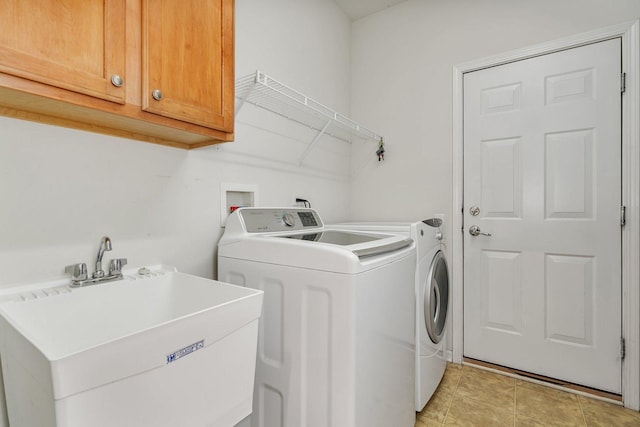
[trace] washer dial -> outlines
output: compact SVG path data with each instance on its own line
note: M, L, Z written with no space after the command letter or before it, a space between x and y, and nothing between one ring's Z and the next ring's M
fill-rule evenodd
M282 220L285 225L289 227L293 227L295 224L295 217L294 213L286 212L282 214Z

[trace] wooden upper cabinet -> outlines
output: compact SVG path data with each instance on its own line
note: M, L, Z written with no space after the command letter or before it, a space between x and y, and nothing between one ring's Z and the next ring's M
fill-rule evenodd
M54 1L32 0L4 1L0 7L0 72L12 75L117 103L125 103L125 86L117 87L112 82L112 77L118 75L126 84L125 67L125 0L60 0Z
M234 0L2 0L0 6L0 114L40 122L114 135L187 149L234 140Z
M148 112L228 132L233 132L234 62L234 9L233 0L142 0L142 108Z

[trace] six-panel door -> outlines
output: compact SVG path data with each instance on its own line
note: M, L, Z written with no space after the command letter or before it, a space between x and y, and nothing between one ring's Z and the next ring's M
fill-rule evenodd
M620 90L621 56L620 39L607 41L469 73L464 76L464 356L617 393L621 392L621 233L619 216L621 201L621 105ZM489 235L468 233L473 225Z

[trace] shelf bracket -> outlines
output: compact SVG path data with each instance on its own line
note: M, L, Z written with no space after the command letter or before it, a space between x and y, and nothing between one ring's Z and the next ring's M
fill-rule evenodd
M298 166L301 166L304 160L310 151L317 143L330 125L332 121L327 121L322 130L318 133L314 139L308 146L301 156L298 163Z

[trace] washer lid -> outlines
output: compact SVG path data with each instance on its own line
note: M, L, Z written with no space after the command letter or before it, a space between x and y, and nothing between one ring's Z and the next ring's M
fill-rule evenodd
M319 231L312 233L296 234L280 235L275 237L297 239L301 240L327 243L345 246L374 241L389 237L381 235L356 233L345 231L328 230L324 231Z
M406 222L344 222L346 223L329 224L325 225L325 228L330 229L335 229L357 231L366 231L380 233L386 233L397 234L406 236L410 236L411 228L414 223Z
M373 243L365 247L355 248L351 250L355 255L361 258L377 255L398 250L411 245L412 239L406 239L390 241L388 235L369 234L335 230L327 230L311 233L281 235L274 237L296 239L311 242L318 242L342 246L348 246L359 245L363 243ZM386 240L386 242L378 242L382 240Z
M225 232L218 245L218 256L287 266L351 274L375 268L395 261L406 256L415 256L415 246L412 239L398 235L325 229L317 213L311 209L281 208L242 208L237 210L228 218Z

